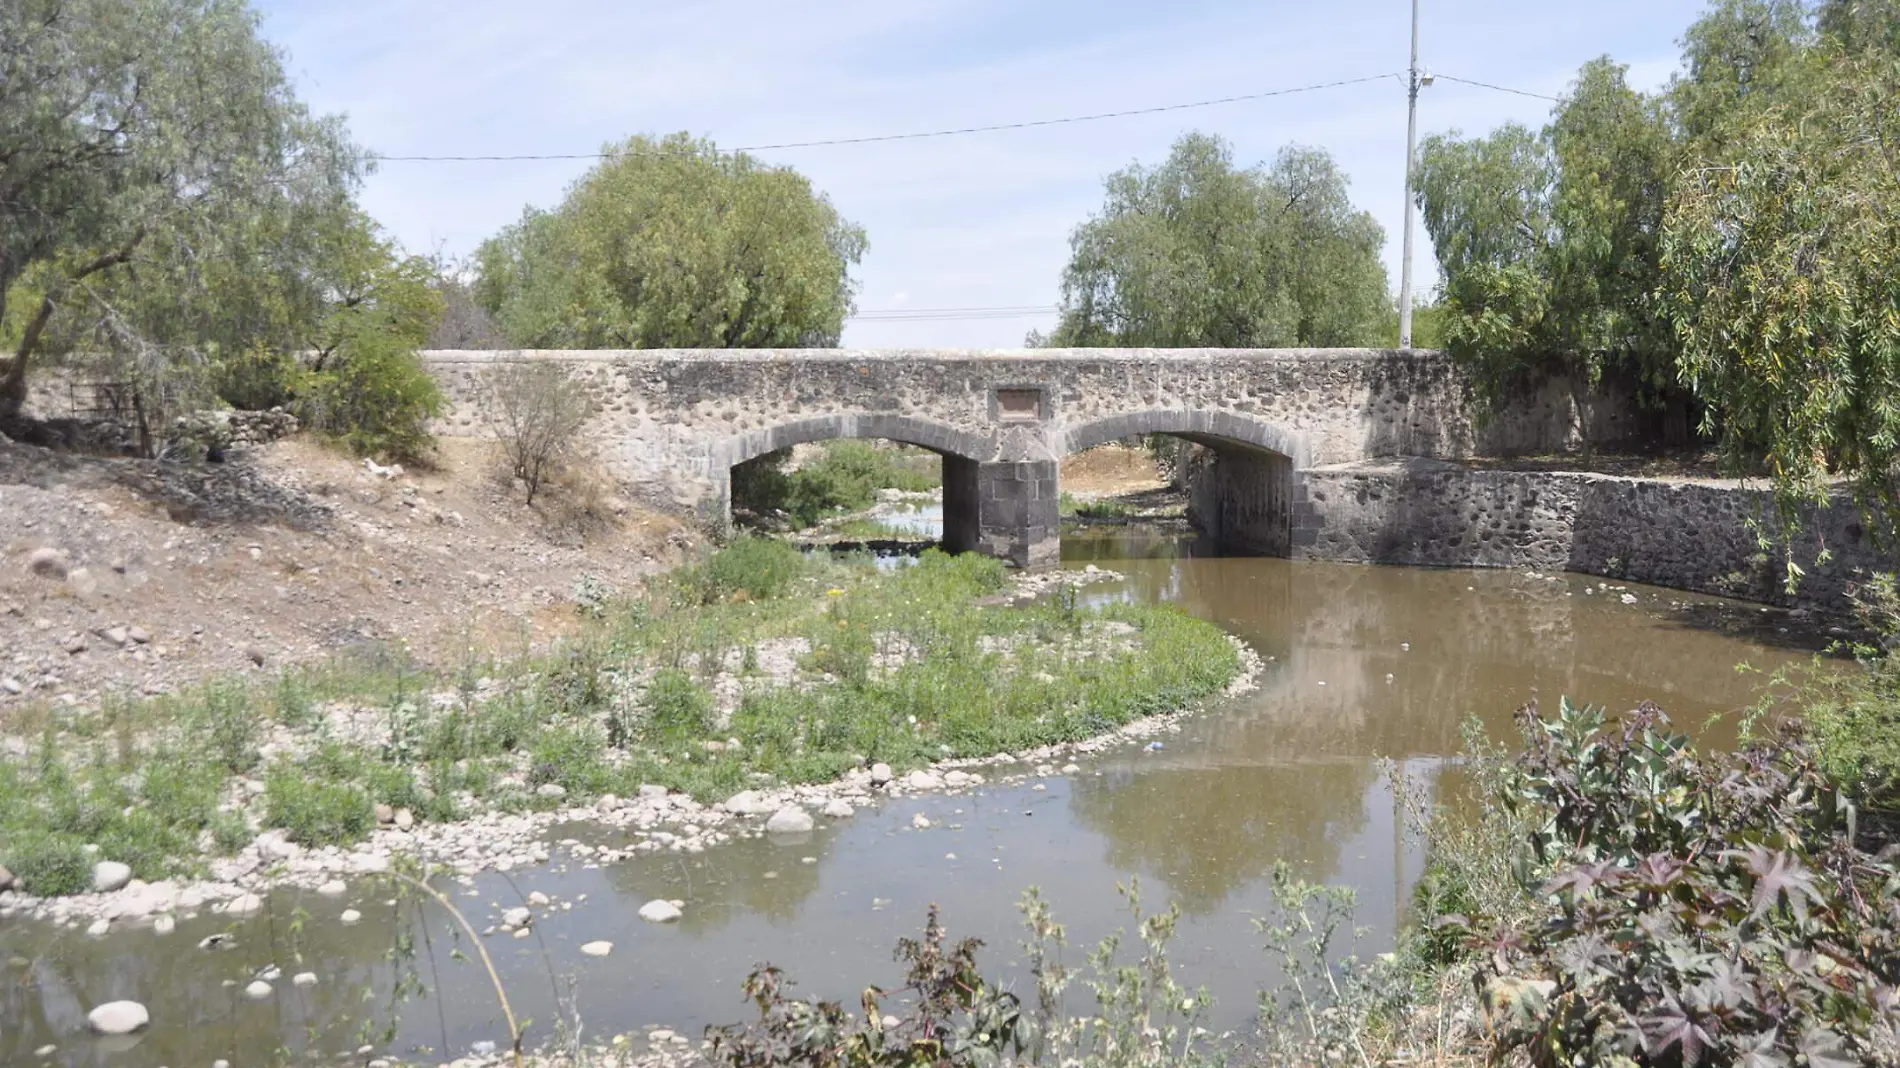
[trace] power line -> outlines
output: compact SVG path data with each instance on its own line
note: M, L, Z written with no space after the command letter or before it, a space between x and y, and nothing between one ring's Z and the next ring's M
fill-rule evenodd
M1367 83L1399 77L1396 72L1192 102L1056 118L916 132L744 146L730 150L736 152L835 146L936 138L1098 121L1209 107L1318 91ZM475 155L375 155L377 162L473 162L583 160L611 158L622 153L598 152L590 153Z
M1563 102L1561 97L1538 93L1472 80L1431 71L1434 78L1505 93L1554 102Z

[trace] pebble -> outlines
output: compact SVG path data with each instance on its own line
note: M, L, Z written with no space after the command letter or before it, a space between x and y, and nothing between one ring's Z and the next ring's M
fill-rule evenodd
M609 955L613 948L613 943L609 941L594 941L583 944L579 950L585 955L593 957L604 957Z
M922 813L918 813L913 816L911 823L914 829L927 829L932 825L930 820Z
M682 914L681 909L668 901L656 899L648 902L639 909L638 915L642 920L652 923L668 923L678 920Z
M153 922L153 930L155 934L162 936L171 934L175 929L175 922L172 916L167 914L158 916Z
M904 777L903 784L906 788L915 791L930 791L940 789L944 786L943 778L932 772L919 769L911 772Z
M873 764L870 770L871 783L875 786L884 786L891 782L894 777L893 771L888 763L880 763Z
M312 972L301 972L293 976L292 982L296 987L304 988L316 985L319 980L316 974Z
M347 892L347 884L341 879L332 879L326 881L317 887L317 893L324 896L341 896Z
M272 984L260 979L253 981L245 987L243 993L245 997L251 1000L263 1000L269 998L273 992Z
M724 802L725 809L730 813L741 816L756 815L763 815L774 811L774 806L758 792L747 790L734 795Z
M102 937L108 933L110 929L110 921L102 918L95 921L88 927L87 932L88 936L97 938Z
M34 1052L35 1056L43 1059L52 1057L57 1051L57 1045L48 1044L37 1048Z
M226 904L224 911L227 915L240 916L250 915L262 910L264 904L262 898L256 893L242 893Z
M1065 775L1072 775L1079 774L1082 770L1080 766L1074 763L1065 764L1060 770Z
M339 921L346 925L351 925L360 921L363 915L357 910L352 908L346 909L339 915Z
M148 1026L150 1022L149 1010L137 1001L123 1000L105 1003L91 1010L87 1018L89 1025L94 1032L101 1035L120 1035L131 1034Z
M824 816L831 819L841 819L853 817L855 810L850 803L841 798L834 798L826 803L821 811Z
M564 787L554 783L545 783L538 787L535 792L538 797L549 799L558 799L565 798L567 793Z
M502 915L502 921L505 926L516 928L523 928L531 924L533 919L531 910L525 906L511 908L504 911Z
M537 890L532 892L528 896L528 901L529 905L537 907L545 907L551 903L551 899L543 892Z
M814 827L814 820L808 812L801 808L793 806L789 806L776 811L766 823L766 831L775 834L790 834L810 832Z

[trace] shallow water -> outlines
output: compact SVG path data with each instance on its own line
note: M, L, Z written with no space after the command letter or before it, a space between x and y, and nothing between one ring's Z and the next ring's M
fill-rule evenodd
M1567 694L1622 710L1648 698L1718 742L1754 692L1738 661L1772 669L1816 645L1778 613L1647 587L1607 590L1594 577L1346 566L1201 556L1193 538L1145 528L1101 528L1064 539L1065 564L1098 563L1127 574L1127 581L1088 587L1088 599L1168 599L1231 630L1267 658L1259 690L1190 720L1157 751L1130 747L1083 762L1081 774L987 787L972 796L898 799L797 841L742 840L698 856L645 857L602 871L570 862L450 889L478 929L536 888L574 906L538 921L529 939L486 938L516 1009L545 1038L576 976L578 1014L594 1037L660 1023L696 1035L702 1026L745 1018L738 984L756 960L785 964L804 990L854 1001L864 984L898 985L891 946L920 930L928 904L939 903L951 934L984 937L989 971L1010 976L1019 957L1016 900L1026 886L1039 885L1071 932L1070 964L1105 933L1130 924L1116 884L1138 877L1147 906L1177 902L1185 912L1173 958L1184 981L1213 989L1217 1028L1245 1027L1258 989L1274 978L1252 932L1276 864L1358 890L1366 953L1388 946L1422 862L1418 847L1396 830L1396 801L1378 760L1392 757L1413 791L1444 790L1466 717L1477 715L1499 733L1526 699ZM452 924L438 908L388 904L389 892L358 880L344 900L279 894L263 916L235 925L207 916L162 939L145 929L102 938L15 922L0 932L0 1036L0 1064L187 1065L270 1063L274 1049L334 1056L357 1048L364 1017L386 1009L391 947L407 936L427 997L407 1003L391 1051L462 1053L481 1040L506 1042L506 1029L480 966L454 960ZM135 1043L116 1046L84 1034L86 1008L122 996L147 1003L155 1025ZM634 909L653 897L684 899L685 919L663 928L640 922ZM259 968L275 963L285 972L269 1001L245 1001L238 992ZM220 930L235 934L235 949L198 950L197 941ZM583 957L578 945L599 938L616 944L608 958ZM550 835L600 841L602 833L577 823ZM319 985L297 990L288 977L308 969ZM365 914L354 928L334 922L351 905ZM46 1062L30 1052L48 1042L60 1047ZM936 826L911 828L920 811Z

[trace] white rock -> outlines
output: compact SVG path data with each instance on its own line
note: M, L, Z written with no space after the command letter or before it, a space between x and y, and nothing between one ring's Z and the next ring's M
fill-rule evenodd
M150 1016L146 1007L137 1001L123 1000L103 1004L91 1010L87 1018L89 1025L94 1032L101 1035L122 1035L134 1033L150 1025Z
M312 972L302 972L297 974L292 978L293 985L302 988L313 986L317 984L319 980L316 974Z
M912 822L912 826L917 829L927 829L932 825L930 820L922 813L918 813L913 816Z
M396 810L394 817L394 825L398 830L407 831L413 828L415 824L415 818L412 811L406 807Z
M341 879L332 879L326 881L317 887L317 894L330 897L341 896L347 892L347 884Z
M726 810L734 815L763 815L774 811L774 806L756 791L747 790L734 795L724 803Z
M227 915L241 916L250 915L262 910L264 906L262 898L258 894L248 892L239 895L226 904L225 911Z
M1065 765L1061 768L1061 772L1065 775L1074 775L1080 773L1081 769L1080 766L1074 763L1070 763Z
M273 992L273 988L270 983L260 979L253 981L244 988L243 993L246 998L252 1000L263 1000L269 998Z
M532 923L532 913L530 909L524 906L511 908L504 911L502 915L503 923L509 927L520 928L526 927Z
M841 798L834 798L826 803L821 812L825 817L833 819L841 819L853 817L855 811L852 805Z
M652 923L668 923L678 920L682 914L681 909L668 901L655 899L640 907L638 914L642 920Z
M102 918L93 922L87 929L88 936L97 938L102 937L108 933L110 929L110 921Z
M958 770L953 770L943 776L943 784L952 788L961 788L976 784L981 781L977 776Z
M604 957L609 955L613 948L613 943L609 941L593 941L584 944L579 948L583 954L594 957Z
M92 884L94 892L114 892L124 887L131 881L132 871L128 865L115 861L101 861L96 864L93 871Z
M944 786L944 780L934 773L919 769L911 772L904 777L903 784L907 789L918 791L928 791L940 789Z
M662 785L650 784L642 784L639 788L639 796L644 799L660 799L668 796L668 788Z
M532 892L528 896L528 902L531 906L540 907L545 907L550 904L551 900L545 893L537 890Z
M362 915L358 910L352 908L346 909L339 915L339 921L346 925L352 925L361 921Z
M165 914L157 917L153 922L153 932L160 936L172 934L175 929L175 921L171 915Z
M882 786L892 781L894 774L890 766L886 763L874 763L870 770L871 781L873 785Z
M550 799L560 799L565 797L567 793L564 787L554 783L544 783L535 790L537 796Z
M616 794L608 793L599 797L595 804L596 810L607 814L617 810L623 805L621 800Z
M766 823L766 829L769 833L780 834L789 834L809 832L815 827L812 816L802 808L789 806L776 811Z

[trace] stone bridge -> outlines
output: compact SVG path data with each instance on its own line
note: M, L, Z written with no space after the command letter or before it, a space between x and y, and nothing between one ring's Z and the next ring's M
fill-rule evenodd
M598 405L586 433L607 470L645 502L722 527L729 522L731 468L777 449L836 438L882 438L926 448L943 455L946 548L981 551L1031 569L1057 562L1061 459L1083 450L1132 435L1173 434L1211 449L1190 480L1193 515L1207 533L1238 550L1297 557L1319 537L1319 514L1306 497L1308 470L1382 457L1437 457L1561 449L1576 433L1567 392L1558 383L1481 427L1470 408L1468 383L1454 365L1436 353L1373 350L1049 350L989 351L901 350L708 350L429 352L424 356L452 403L436 429L447 435L483 433L479 406L485 374L510 360L558 361L589 388Z

